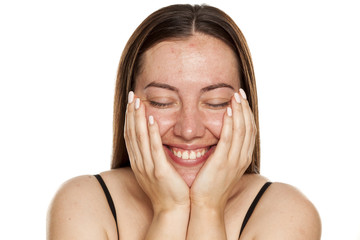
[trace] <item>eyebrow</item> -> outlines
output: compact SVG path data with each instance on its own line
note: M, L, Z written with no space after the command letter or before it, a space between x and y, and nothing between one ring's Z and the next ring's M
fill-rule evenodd
M146 85L144 89L148 88L149 87L154 87L161 88L169 90L178 92L178 89L170 85L164 83L152 82L150 83L147 85Z
M177 88L172 86L165 83L152 82L147 85L146 85L144 89L148 88L149 87L154 87L161 88L173 91L178 92L178 90ZM230 85L225 83L216 83L218 84L213 84L208 86L201 89L201 92L206 92L219 88L229 88L233 90L235 89Z
M224 83L220 83L216 84L210 85L201 89L201 92L206 92L219 88L231 88L229 89L235 90L231 85Z

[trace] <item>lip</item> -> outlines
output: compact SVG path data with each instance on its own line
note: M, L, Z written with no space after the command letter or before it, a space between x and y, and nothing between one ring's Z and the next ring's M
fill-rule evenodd
M168 156L177 164L186 167L192 167L204 163L213 152L215 148L216 145L209 146L191 145L171 145L171 147L182 148L180 149L189 150L193 150L201 148L206 148L210 147L210 148L202 157L194 159L185 159L187 160L178 157L174 155L172 151L169 149L168 145L164 145L163 147Z
M211 147L216 144L205 145L197 144L163 144L168 147L179 148L185 150L194 150L202 148L207 148Z

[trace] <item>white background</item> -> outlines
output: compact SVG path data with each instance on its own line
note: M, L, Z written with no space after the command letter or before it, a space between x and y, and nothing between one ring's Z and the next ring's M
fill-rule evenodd
M176 2L172 1L111 1L0 1L0 170L1 197L0 212L1 223L0 239L45 239L46 212L51 199L60 185L69 178L84 174L95 174L110 168L112 140L112 106L117 65L123 48L130 35L145 17L159 8ZM258 87L262 154L262 174L274 181L286 182L297 187L315 204L322 218L323 228L323 239L360 239L360 197L359 193L360 175L359 137L360 133L359 98L360 14L356 1L344 0L340 1L233 1L216 0L205 2L218 7L226 12L235 20L246 36L253 58Z

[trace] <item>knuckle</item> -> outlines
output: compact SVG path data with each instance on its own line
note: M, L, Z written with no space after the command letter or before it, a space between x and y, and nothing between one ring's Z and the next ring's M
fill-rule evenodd
M241 137L244 137L246 133L246 128L242 125L238 127L233 130L235 132L233 133Z
M161 144L160 145L158 144L154 144L154 145L151 149L152 154L151 152L152 157L154 160L154 162L156 158L157 159L164 160L162 159L166 158L164 154L164 150Z
M160 153L160 148L161 147L157 146L157 144L153 145L152 146L152 152L154 156L158 156Z
M245 108L247 111L251 111L248 101L244 101L245 104L241 107Z
M149 134L150 135L155 136L155 135L157 132L156 128L152 127L150 127L148 128Z
M124 135L125 133L125 137L126 135L130 140L134 135L134 134L132 130L128 130L130 131L125 131Z
M144 139L144 135L140 132L136 132L136 137L137 141L139 144L143 143Z

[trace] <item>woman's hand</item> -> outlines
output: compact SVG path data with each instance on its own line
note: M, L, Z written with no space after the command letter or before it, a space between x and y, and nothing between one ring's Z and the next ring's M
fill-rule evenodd
M190 205L189 188L171 164L167 160L163 147L157 123L152 116L149 116L149 122L146 121L144 104L141 104L139 98L134 99L134 92L129 92L129 101L127 109L124 135L127 149L129 156L131 167L139 184L150 199L153 205L154 215L164 212L180 209L189 209Z
M194 239L198 240L203 239L227 239L224 215L226 204L232 192L235 185L240 179L250 164L252 159L252 154L255 142L256 131L256 127L252 113L247 101L245 93L241 89L242 99L237 92L231 100L231 109L229 106L224 117L220 139L213 154L209 158L203 166L197 176L191 188L190 198L191 200L191 211L187 237L190 240Z
M199 206L214 210L217 210L223 213L226 203L235 185L243 175L246 170L251 163L257 129L251 109L246 98L245 92L241 88L240 93L235 93L231 101L231 105L225 114L220 139L213 154L211 155L198 174L191 188L191 206Z

